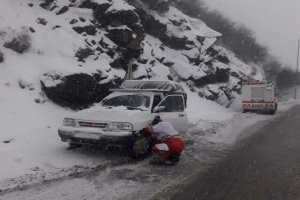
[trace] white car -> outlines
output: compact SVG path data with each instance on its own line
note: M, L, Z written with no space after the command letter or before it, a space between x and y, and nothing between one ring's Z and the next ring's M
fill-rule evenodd
M187 113L185 112L187 96L182 87L177 83L170 81L147 81L127 80L122 84L120 89L113 89L111 94L102 100L99 104L66 117L63 121L63 126L58 129L58 133L63 142L67 142L71 145L92 144L105 146L110 145L126 145L129 149L129 155L134 158L139 158L151 153L151 140L143 133L143 129L149 125L155 116L159 115L162 120L169 121L179 133L184 133L187 131L188 123Z

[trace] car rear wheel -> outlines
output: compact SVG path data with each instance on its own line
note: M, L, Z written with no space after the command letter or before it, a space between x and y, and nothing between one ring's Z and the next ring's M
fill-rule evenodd
M133 159L142 159L147 157L151 155L152 153L152 145L153 143L151 137L145 134L141 133L134 139L133 143L129 146L128 151L128 155Z

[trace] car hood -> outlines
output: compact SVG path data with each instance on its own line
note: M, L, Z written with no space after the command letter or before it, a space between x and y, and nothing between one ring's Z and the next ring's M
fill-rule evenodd
M108 107L96 106L91 108L80 111L69 116L67 117L72 118L78 120L94 121L113 122L129 122L131 123L136 122L147 121L151 120L151 115L149 109L148 111L134 110L130 110L125 107Z

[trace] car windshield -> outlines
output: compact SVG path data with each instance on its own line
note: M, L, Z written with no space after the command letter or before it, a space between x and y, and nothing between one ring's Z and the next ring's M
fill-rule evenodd
M102 103L103 106L114 106L112 107L120 106L124 106L128 108L149 108L150 104L150 97L145 95L137 94L131 94L129 95L123 95L111 97L109 97L103 100Z

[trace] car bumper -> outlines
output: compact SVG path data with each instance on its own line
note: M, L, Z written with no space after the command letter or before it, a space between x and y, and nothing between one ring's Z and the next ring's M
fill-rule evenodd
M242 106L244 110L276 110L276 104L247 104Z
M99 145L103 146L110 145L129 145L132 143L135 133L136 132L130 131L122 131L118 132L106 131L93 128L84 128L66 127L62 127L58 129L58 134L63 142L75 143L80 144L84 144Z

